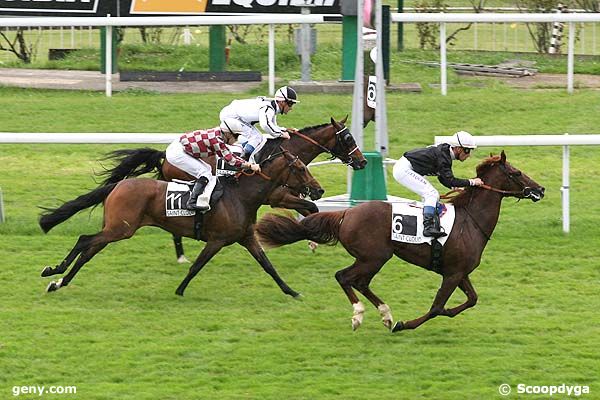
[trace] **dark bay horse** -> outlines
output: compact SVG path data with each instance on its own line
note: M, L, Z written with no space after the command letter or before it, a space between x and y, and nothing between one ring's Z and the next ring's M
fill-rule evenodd
M406 329L415 329L426 321L439 315L453 317L476 304L477 295L468 275L479 265L482 253L498 221L502 199L507 196L530 199L536 202L544 197L544 188L508 163L504 152L499 156L490 157L477 166L477 175L486 183L486 187L470 187L450 201L455 205L455 222L443 252L442 282L430 310L419 318L405 322L398 321L392 328L393 320L389 306L372 292L369 286L372 279L393 255L415 265L428 269L431 263L431 252L429 244L410 244L391 241L391 205L385 202L371 201L347 210L312 214L299 222L289 217L270 214L259 221L256 230L262 243L268 246L278 246L306 239L321 243L335 244L339 241L355 259L353 264L334 275L354 307L352 322L353 329L360 327L365 309L353 289L359 290L380 312L384 325L394 332ZM466 302L453 308L445 308L446 303L457 286L468 296Z
M226 182L221 200L205 215L201 232L201 239L206 245L192 265L186 277L175 292L181 296L189 282L221 248L237 242L246 248L261 266L275 281L284 293L296 297L300 295L288 286L280 277L255 238L254 226L258 209L272 190L284 183L301 192L305 186L321 189L319 185L299 158L280 147L281 139L276 139L269 142L256 158L262 169L262 175L241 176L237 182ZM104 202L104 223L101 231L93 235L81 235L73 248L61 263L54 268L45 267L41 276L47 276L64 273L79 254L78 259L66 275L58 281L49 283L47 291L54 291L69 284L82 266L109 243L130 238L142 226L157 226L177 236L194 237L194 217L165 217L165 201L167 182L142 178L132 178L98 188L43 214L39 222L44 233L82 210Z
M290 133L290 140L284 140L282 147L299 156L304 163L308 164L320 154L329 153L332 158L337 158L354 169L363 169L366 165L367 161L363 155L345 124L347 117L338 122L331 118L330 123L304 128L298 133ZM126 178L139 176L146 173L156 172L157 179L166 180L178 179L191 180L196 179L168 163L165 159L165 152L149 148L117 150L110 153L106 159L116 161L116 166L100 174L105 177L102 186L118 182ZM319 211L315 204L300 197L298 193L283 186L273 191L265 200L265 204L274 207L293 209L305 216ZM180 237L174 236L177 257L180 262L186 262ZM215 167L215 162L214 158L204 160Z

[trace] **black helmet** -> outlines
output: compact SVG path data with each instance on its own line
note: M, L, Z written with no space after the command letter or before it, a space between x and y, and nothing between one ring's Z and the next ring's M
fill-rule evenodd
M285 101L289 103L297 103L299 102L296 91L292 88L287 86L285 86L278 89L275 94L275 99L277 100L281 100Z

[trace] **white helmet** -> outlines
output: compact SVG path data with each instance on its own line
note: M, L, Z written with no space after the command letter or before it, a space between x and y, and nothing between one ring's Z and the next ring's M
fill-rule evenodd
M288 102L289 103L297 103L299 102L296 91L292 88L287 86L285 86L278 89L275 94L275 100L284 101Z
M243 131L243 124L239 120L232 118L228 118L224 120L220 123L220 128L222 132L228 132L233 134L234 135L240 135Z
M463 148L476 149L477 147L474 137L469 133L465 131L459 131L454 134L449 142L453 146L458 146Z

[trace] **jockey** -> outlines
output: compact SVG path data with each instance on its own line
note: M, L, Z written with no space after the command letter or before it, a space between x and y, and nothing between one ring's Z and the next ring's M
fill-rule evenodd
M186 206L190 210L206 211L210 209L208 196L202 196L198 202L199 196L203 193L210 180L214 186L215 179L212 175L212 167L201 159L211 156L216 155L226 160L230 165L240 168L245 168L260 172L260 166L242 159L231 152L226 144L233 144L237 139L238 135L230 131L225 126L221 126L206 130L198 130L189 132L174 140L166 149L166 158L168 162L189 174L197 178Z
M287 128L281 127L277 124L276 117L277 114L287 114L291 109L294 104L298 102L296 91L290 87L285 86L280 88L276 91L274 99L270 99L262 96L253 99L235 100L221 110L220 115L221 124L227 126L233 132L241 134L240 142L244 151L244 156L247 160L253 153L263 142L263 137L261 133L254 125L259 123L264 132L276 138L279 137L286 139L290 138Z
M472 135L464 131L460 131L455 133L449 141L440 145L417 149L406 152L395 164L393 170L393 175L396 181L422 197L423 205L424 236L436 238L447 235L440 230L440 223L436 208L440 196L437 190L425 179L423 175L437 176L440 183L449 188L473 186L479 186L485 184L480 178L466 179L455 178L452 169L452 160L458 160L462 162L469 158L471 151L477 147Z

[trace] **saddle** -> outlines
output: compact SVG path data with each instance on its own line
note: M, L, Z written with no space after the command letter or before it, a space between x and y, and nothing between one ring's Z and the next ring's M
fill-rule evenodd
M194 185L194 181L186 181L176 179L168 183L165 201L165 213L167 217L194 216L194 239L200 240L204 214L193 210L188 210L185 206L191 194L191 190ZM211 194L209 203L212 210L221 198L224 192L224 188L218 176L216 182Z

